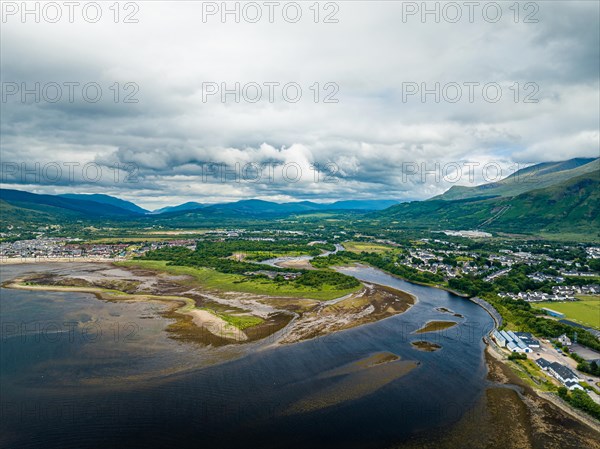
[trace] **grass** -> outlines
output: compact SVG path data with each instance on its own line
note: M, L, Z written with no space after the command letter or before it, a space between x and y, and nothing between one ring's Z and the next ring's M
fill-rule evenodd
M579 301L558 302L554 301L550 302L534 303L533 307L540 309L545 307L565 314L565 318L571 320L580 324L592 327L596 329L600 329L600 296L581 296Z
M347 251L358 253L363 252L371 252L379 254L394 250L395 248L391 246L386 245L367 242L358 242L351 241L343 243L344 247Z
M600 391L593 386L589 384L586 382L582 381L581 383L580 381L580 385L587 390L590 390L599 395L600 395Z
M557 241L574 242L592 242L592 243L600 241L600 235L590 232L584 233L586 232L578 233L571 232L551 233L540 232L535 234L547 240Z
M261 324L264 320L262 318L251 315L235 315L218 312L208 308L203 309L206 310L222 319L229 324L241 330Z
M515 374L529 385L540 390L550 392L556 391L556 387L548 376L530 359L524 360L516 360L509 362Z
M175 275L189 275L201 286L211 289L274 296L315 299L325 301L337 298L359 290L362 286L342 290L326 285L319 289L291 284L278 284L268 279L250 278L241 275L221 273L212 269L200 267L168 266L166 261L156 261L137 260L118 262L117 265L128 267L135 267L169 273Z

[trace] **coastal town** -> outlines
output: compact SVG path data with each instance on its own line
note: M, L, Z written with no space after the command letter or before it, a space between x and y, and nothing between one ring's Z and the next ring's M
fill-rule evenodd
M236 228L197 232L183 231L172 236L124 238L107 241L91 241L81 237L53 237L41 232L36 237L23 240L6 238L0 244L0 259L1 263L65 261L122 261L144 256L147 252L170 248L184 248L193 252L201 242L256 242L268 245L277 242L303 240L308 248L316 244L323 245L333 242L348 253L368 255L370 251L384 251L387 257L392 257L394 266L409 273L435 275L437 279L450 285L469 279L496 288L500 299L538 305L537 314L548 319L567 324L600 338L600 323L580 322L555 309L562 304L574 303L600 295L599 275L600 247L589 245L570 246L548 243L506 241L489 245L484 252L478 248L480 239L489 237L475 231L447 232L445 239L428 237L412 240L401 240L389 235L371 236L360 234L350 235L343 230L333 232L288 230L261 231ZM515 353L530 357L548 378L571 391L584 389L583 385L592 385L586 390L596 403L600 403L595 384L600 385L600 378L577 369L582 364L600 366L600 353L577 343L577 334L562 335L557 339L549 339L514 330L502 329L493 332L492 338L497 347L508 355ZM267 269L245 271L245 276L292 281L300 277L300 272L289 271L284 273ZM240 263L245 259L245 253L234 253L234 259ZM569 356L582 357L580 362Z

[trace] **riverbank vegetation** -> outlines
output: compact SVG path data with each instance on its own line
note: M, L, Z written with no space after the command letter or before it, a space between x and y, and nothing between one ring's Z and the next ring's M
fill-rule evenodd
M229 313L220 312L210 308L205 308L202 310L206 310L224 321L240 330L243 330L251 327L256 326L264 322L262 318L252 315L244 314L243 315L239 314L234 315Z
M237 292L271 296L276 296L313 299L325 301L337 298L360 290L360 283L356 281L355 286L344 288L346 279L342 277L342 282L334 285L325 283L321 283L319 287L304 285L296 280L284 280L280 282L276 279L270 279L264 276L250 276L235 274L223 273L211 268L190 266L180 266L171 264L167 261L147 260L122 261L115 264L130 268L137 268L178 275L190 276L193 280L190 287L196 283L201 287L223 292Z
M365 263L403 278L409 281L431 285L444 282L443 276L433 273L420 271L414 268L399 264L396 255L391 253L367 253L365 252L357 253L349 251L343 251L324 257L320 257L312 260L312 265L317 268L323 268L333 266L341 266L356 263Z
M581 390L574 390L570 392L566 387L560 387L558 390L558 395L569 404L576 408L584 411L600 421L600 405L593 401L590 396Z

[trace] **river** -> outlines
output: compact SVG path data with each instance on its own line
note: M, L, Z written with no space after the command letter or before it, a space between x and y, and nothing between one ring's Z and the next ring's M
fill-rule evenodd
M2 334L0 391L1 395L0 448L173 448L198 447L374 448L385 447L456 422L479 399L486 386L482 336L493 327L493 320L482 308L449 292L405 282L372 267L353 267L340 270L363 281L385 285L412 293L419 301L405 313L381 321L293 345L262 344L219 351L170 340L164 331L166 321L157 315L160 305L103 302L88 294L0 289L0 315ZM374 371L324 376L378 352L389 352L420 364L405 376L382 384ZM2 266L2 282L32 270L73 270L73 264ZM411 333L430 320L456 320L458 325L440 332L423 334ZM438 352L422 352L413 348L410 341L426 340L443 346ZM294 404L308 402L317 405L304 413L289 413ZM340 392L339 385L356 385L356 391ZM333 394L341 396L333 404L320 400ZM445 307L461 317L438 310Z

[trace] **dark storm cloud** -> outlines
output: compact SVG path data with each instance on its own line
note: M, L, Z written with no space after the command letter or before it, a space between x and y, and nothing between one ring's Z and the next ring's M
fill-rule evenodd
M2 161L33 164L65 163L95 164L111 172L111 167L136 167L136 182L117 182L111 177L92 182L79 172L73 179L21 179L20 172L3 177L3 185L50 192L77 191L111 193L152 208L183 201L217 201L254 197L276 200L362 198L421 199L440 193L455 183L427 172L452 172L454 165L496 163L506 170L514 164L598 154L598 80L600 60L598 45L598 6L597 2L539 3L538 23L515 23L508 13L498 24L479 20L469 24L402 22L400 3L346 2L340 10L340 22L333 27L322 24L200 24L198 4L189 3L177 9L150 2L144 3L143 20L134 25L108 23L59 25L10 22L2 27L2 80L29 86L57 82L98 83L104 93L98 102L85 101L78 89L75 101L21 101L20 95L12 95L2 104L1 139ZM219 95L203 100L204 83L268 83L293 81L302 86L303 96L298 103L283 102L279 93L275 102L219 101ZM464 88L462 100L455 103L418 94L405 98L406 82L430 88L436 83L456 83ZM276 172L268 179L233 181L218 174L202 172L213 162L229 170L249 166L271 167ZM336 82L338 103L315 102L311 88L317 81L324 97L323 83ZM493 81L502 86L502 97L497 103L482 99L482 86ZM537 103L523 103L526 82L535 83ZM301 167L302 177L292 182L281 174L284 167ZM125 83L136 84L135 103L124 103ZM466 100L465 82L479 82L474 102ZM481 170L473 174L473 182L485 182ZM519 83L519 101L514 101L513 83ZM119 82L117 102L110 87ZM465 169L459 182L471 182ZM358 33L363 29L378 30L371 33Z

